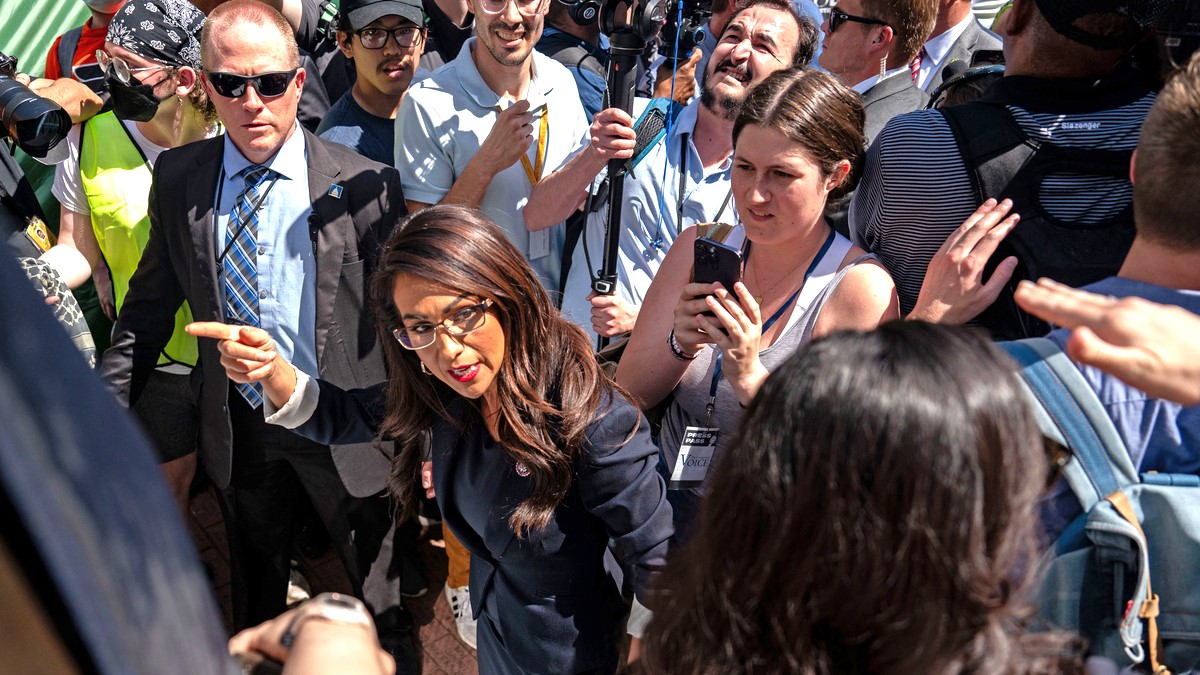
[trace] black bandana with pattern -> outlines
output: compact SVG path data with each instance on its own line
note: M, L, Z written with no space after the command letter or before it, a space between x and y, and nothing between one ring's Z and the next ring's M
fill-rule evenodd
M189 66L198 70L200 66L200 34L206 16L187 0L129 0L110 22L106 40L138 55L156 62L177 66Z

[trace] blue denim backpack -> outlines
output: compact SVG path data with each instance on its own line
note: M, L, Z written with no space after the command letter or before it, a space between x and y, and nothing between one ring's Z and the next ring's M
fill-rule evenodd
M1089 641L1089 653L1109 658L1124 666L1136 665L1153 673L1186 672L1200 665L1200 476L1184 474L1137 473L1125 446L1098 397L1072 361L1057 345L1043 337L999 344L1020 364L1022 380L1033 397L1035 412L1044 436L1068 448L1073 456L1063 467L1063 477L1084 510L1052 543L1041 562L1041 576L1034 592L1040 615L1057 627L1078 632Z

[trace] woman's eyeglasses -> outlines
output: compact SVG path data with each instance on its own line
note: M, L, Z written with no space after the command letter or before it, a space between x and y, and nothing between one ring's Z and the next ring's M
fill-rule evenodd
M390 29L380 28L364 28L355 32L364 48L372 50L382 49L386 44L389 36L394 39L400 48L412 48L419 44L422 38L422 31L420 27L414 26L402 26Z
M852 15L840 11L835 7L830 9L829 22L829 32L833 34L844 22L849 21L871 25L877 25L886 26L887 22L877 19Z
M436 329L440 327L450 336L457 337L473 332L483 325L487 310L493 305L493 300L485 300L481 303L460 309L438 323L423 323L397 328L392 331L394 337L405 349L418 350L432 345L436 338Z
M297 72L298 67L287 71L268 72L250 76L246 76L221 72L206 72L206 77L218 94L227 98L238 98L245 94L247 85L252 85L260 98L275 98L283 95Z
M510 1L515 3L519 13L527 17L531 17L537 15L540 11L543 4L543 0L481 0L481 8L486 14L497 15L502 14L506 9Z
M131 83L135 73L166 69L170 66L159 64L147 67L132 68L124 59L117 57L112 57L102 50L96 50L95 56L99 65L104 72L111 72L122 83L127 85Z

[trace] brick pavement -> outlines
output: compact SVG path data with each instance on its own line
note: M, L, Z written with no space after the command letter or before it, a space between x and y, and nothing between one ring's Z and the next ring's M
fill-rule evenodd
M406 604L420 628L419 635L423 650L423 675L473 675L477 673L475 653L458 640L453 616L442 591L446 575L446 557L443 550L436 545L434 536L440 536L440 529L436 526L423 533L420 545L430 590L420 598L406 600ZM232 623L231 590L228 550L221 513L214 494L210 488L197 494L192 500L188 524L201 558L214 571L213 585L228 631ZM300 560L301 567L315 594L327 591L347 592L351 589L335 552L330 551L317 558Z

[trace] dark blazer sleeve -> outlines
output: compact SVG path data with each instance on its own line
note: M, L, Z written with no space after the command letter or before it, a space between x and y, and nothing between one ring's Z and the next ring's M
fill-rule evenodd
M319 388L318 404L311 418L293 431L313 441L328 445L339 445L370 442L374 440L383 421L385 397L385 382L361 389L344 390L331 383L321 380L313 380Z
M174 230L177 236L189 236L187 223L164 223L164 213L160 199L171 194L170 189L163 191L162 186L179 186L170 170L170 153L163 153L153 170L153 178L148 199L150 226L148 241L137 268L130 281L128 291L115 325L111 346L102 356L101 373L120 400L128 406L135 402L175 329L175 315L185 298L171 255L169 238Z
M588 434L590 447L579 463L577 480L580 497L585 508L603 522L609 536L615 543L619 558L627 576L632 579L639 599L646 605L644 594L654 573L664 565L668 542L673 533L671 508L666 499L666 485L657 470L658 450L651 440L649 426L637 408L623 398L617 398L606 412L594 422ZM630 438L630 432L636 427L637 431Z

